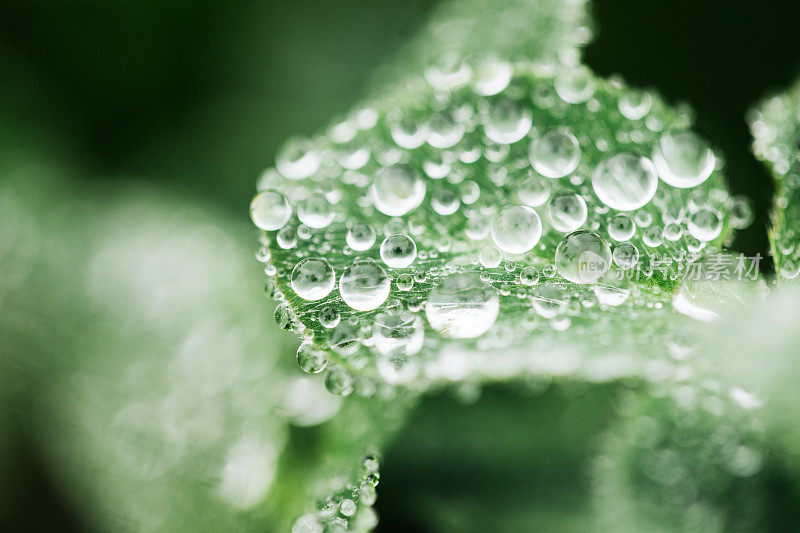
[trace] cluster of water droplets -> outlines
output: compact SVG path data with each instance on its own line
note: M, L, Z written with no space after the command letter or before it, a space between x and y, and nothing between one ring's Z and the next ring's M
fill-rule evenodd
M754 138L753 149L755 155L769 165L776 180L776 188L773 207L774 212L771 233L772 251L777 273L783 279L796 279L800 273L800 234L797 225L800 215L800 82L796 82L786 93L767 99L751 112L749 118L750 128ZM741 216L751 216L749 212Z
M438 373L438 345L456 339L475 346L500 347L520 333L544 327L560 331L605 307L658 309L661 290L674 284L688 264L710 244L720 244L728 210L741 215L727 218L731 226L749 224L747 200L729 197L722 184L719 158L700 135L689 129L689 118L666 107L653 93L627 89L620 80L598 80L584 67L552 69L488 58L473 61L450 53L391 98L357 110L331 127L325 136L290 141L278 155L275 168L264 172L251 206L252 219L262 231L263 246L257 254L270 278L268 293L280 302L275 318L282 327L296 330L304 339L297 358L303 371L326 372L326 387L335 394L374 393L375 385L355 377L372 374L375 383L407 384Z
M350 483L343 481L345 477L334 477L323 490L326 494L319 498L317 507L314 511L301 515L294 523L291 529L292 533L313 533L353 531L370 531L377 525L377 515L372 507L376 500L377 496L376 488L380 480L378 460L373 456L367 456L362 462L360 471L355 481Z

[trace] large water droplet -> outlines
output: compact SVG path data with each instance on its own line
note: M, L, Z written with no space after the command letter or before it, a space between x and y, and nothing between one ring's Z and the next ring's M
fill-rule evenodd
M285 196L277 191L268 189L261 192L254 197L250 205L250 212L251 218L255 225L261 229L268 231L277 230L283 227L288 221L291 216L291 208Z
M659 176L665 183L680 188L688 188L696 186L704 182L711 174L714 169L716 162L713 152L705 141L698 135L690 131L668 132L662 136L653 154L653 160Z
M542 226L539 216L532 208L525 206L512 206L504 208L494 219L491 228L492 239L499 248L508 253L518 254L526 252L531 249L539 242L542 232Z
M382 267L373 261L363 260L357 261L343 272L339 284L339 292L344 302L353 309L360 311L367 311L378 308L387 298L390 291L391 281Z
M637 209L647 204L654 197L658 184L658 180L654 166L648 158L631 153L619 153L611 156L602 161L595 170L592 179L592 186L599 199L605 204L613 209L620 211L629 211Z
M302 260L293 268L291 276L291 285L296 294L305 300L312 301L320 300L328 295L332 290L335 284L335 277L334 270L328 262L320 258L307 258Z
M415 242L408 235L402 234L391 234L385 238L380 247L380 254L382 259L386 265L392 268L404 268L410 266L414 261L417 254L417 250Z
M396 165L389 167L385 167L378 171L370 191L373 203L379 211L389 216L402 216L415 209L420 205L424 198L426 190L425 183L414 169L405 165Z
M547 207L547 216L553 228L561 232L568 233L576 230L582 226L586 220L588 215L588 211L586 203L582 196L575 194L567 194L551 198Z
M577 168L581 155L580 145L574 135L568 130L564 128L559 128L547 132L541 136L534 139L531 144L529 153L531 164L538 173L549 178L561 178L571 173Z
M487 332L496 321L499 311L499 298L494 288L483 282L477 273L455 273L444 278L431 290L425 305L426 318L432 327L444 335L454 338L475 338Z
M594 283L609 270L612 258L610 249L607 243L597 234L585 231L577 231L566 236L559 244L556 250L556 266L560 274L570 281L581 284Z
M510 144L518 141L525 137L530 129L532 121L530 111L522 106L519 102L508 98L503 98L491 104L484 122L484 130L488 138L495 142L503 144Z

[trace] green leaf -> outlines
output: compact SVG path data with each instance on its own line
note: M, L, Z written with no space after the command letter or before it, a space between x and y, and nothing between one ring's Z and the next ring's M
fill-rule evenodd
M671 110L653 93L632 90L617 80L598 79L583 67L547 77L528 64L516 63L509 84L496 96L480 96L470 82L445 90L434 73L363 107L352 120L334 126L327 136L288 142L274 169L263 175L250 211L262 232L269 292L281 302L277 320L326 353L335 378L327 380L335 392L349 394L353 387L341 385L357 375L370 381L424 390L436 382L513 377L524 371L585 374L609 373L599 379L635 374L648 354L663 355L643 333L671 331L675 315L670 306L681 278L702 251L720 246L730 233L728 209L734 203L724 187L716 156L689 127L689 117ZM600 364L603 352L619 356L619 366ZM567 156L556 158L547 149L559 143ZM623 253L626 248L639 255L639 262Z

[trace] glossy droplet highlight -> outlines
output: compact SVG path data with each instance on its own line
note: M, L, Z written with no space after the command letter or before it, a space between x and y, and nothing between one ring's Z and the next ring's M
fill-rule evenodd
M585 231L577 231L566 236L559 244L556 250L556 266L560 274L570 281L581 284L594 283L609 270L612 259L610 248L606 242L597 234Z
M382 267L373 261L363 260L357 261L343 272L339 284L339 292L344 302L350 307L358 311L367 311L375 309L381 305L389 296L391 281Z
M547 131L544 135L534 139L531 143L529 154L532 167L540 174L548 178L561 178L571 173L577 168L581 155L580 145L574 135L569 131L563 128Z
M711 174L714 169L716 162L713 152L705 141L696 133L689 131L667 132L660 139L653 154L653 160L659 176L664 182L678 188L688 188L696 186L704 182Z
M385 167L378 171L373 184L370 190L372 202L379 211L389 216L402 216L417 208L421 204L426 192L426 185L415 169L405 165L396 165L389 167Z
M291 208L285 196L279 192L274 190L269 189L261 192L254 197L250 205L250 215L253 222L258 228L268 231L278 230L285 226L291 216Z
M519 102L508 98L504 98L492 103L484 122L484 130L488 138L495 142L503 144L510 144L518 141L525 137L530 129L532 121L530 111L522 106Z
M523 253L531 249L539 242L542 232L541 220L538 215L532 208L525 206L513 206L504 208L494 219L491 228L492 239L502 251L515 254Z
M587 219L588 213L587 205L583 197L577 194L567 194L551 198L547 207L547 216L550 223L553 228L561 232L568 233L579 229Z
M296 294L305 300L312 301L320 300L328 295L332 290L335 284L335 277L334 270L328 262L320 258L306 258L301 261L293 268L291 276L291 285Z
M374 244L376 240L376 234L374 229L369 225L361 223L353 223L350 227L346 236L346 241L349 247L356 251L365 251L371 248Z
M386 265L392 268L404 268L410 266L414 261L417 255L417 250L415 242L408 235L402 234L391 234L385 238L380 247L380 254L382 259Z
M619 211L629 211L637 209L649 203L655 194L658 183L655 167L648 158L631 153L619 153L611 156L603 160L592 175L592 185L596 195L607 206Z
M426 318L432 327L444 335L454 338L473 338L481 336L489 330L496 321L499 311L499 298L496 290L486 283L475 273L455 273L443 278L431 291L425 304Z

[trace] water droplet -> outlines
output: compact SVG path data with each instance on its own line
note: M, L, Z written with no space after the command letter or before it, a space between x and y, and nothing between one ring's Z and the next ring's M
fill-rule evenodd
M619 242L626 241L632 238L635 233L636 227L632 219L628 216L624 214L618 214L612 218L608 225L608 233L610 238Z
M492 103L484 122L484 130L488 138L495 142L503 144L510 144L518 141L525 137L530 129L532 121L530 111L522 106L519 102L508 98L502 98Z
M391 234L385 238L380 247L380 254L382 259L386 265L392 268L404 268L410 266L416 258L417 252L416 244L408 235L402 234Z
M338 396L348 396L354 391L354 377L343 367L339 366L335 366L328 371L325 377L324 382L326 389L331 393Z
M250 215L253 222L258 228L268 231L277 230L285 226L291 216L291 208L285 196L277 191L268 189L261 192L254 197L250 205Z
M413 355L421 350L424 339L424 326L421 317L407 311L398 311L400 312L380 313L375 316L373 335L374 345L377 351L384 355L394 354Z
M337 151L337 161L342 168L352 170L356 170L365 166L369 161L371 154L370 148L362 143L353 141L340 147Z
M690 216L687 226L690 234L697 239L703 242L711 241L720 235L722 228L722 221L719 213L712 209L704 208L696 212Z
M497 94L504 90L508 85L513 74L513 70L510 64L497 58L491 57L483 60L476 66L473 84L473 88L476 93L483 96L489 96Z
M409 274L405 273L398 276L396 280L396 285L398 290L406 292L411 290L414 285L414 281L413 277Z
M349 247L356 251L365 251L371 248L375 242L376 238L375 230L369 225L361 223L353 223L350 227L346 236L346 241Z
M596 85L591 72L583 65L578 67L560 72L556 78L554 83L555 89L560 98L566 102L576 104L585 102L591 98L594 93Z
M547 283L536 287L532 300L532 304L536 312L542 317L547 319L554 318L563 313L567 308L567 303L564 291L562 287L554 283Z
M293 269L291 275L291 285L296 294L305 300L312 301L320 300L328 295L332 290L335 284L335 277L334 270L328 262L320 258L306 258L297 263Z
M754 219L752 204L749 198L741 195L733 196L730 218L731 226L735 229L746 229L751 225Z
M442 187L440 187L435 191L431 200L431 205L435 212L443 216L448 216L458 211L460 204L460 200L458 194L454 190Z
M472 70L460 55L453 53L448 53L439 58L434 65L432 65L425 69L424 75L425 79L433 88L443 91L448 91L464 85L468 83L472 75Z
M465 128L464 124L457 122L450 113L443 112L438 112L431 116L427 125L427 141L432 147L440 149L447 149L456 145L463 137L465 132Z
M547 206L547 216L553 228L561 232L567 233L575 231L583 225L586 220L588 215L588 211L586 203L582 196L575 194L566 194L551 198Z
M319 229L327 227L334 219L335 213L331 205L326 198L321 192L316 192L300 202L298 206L298 217L301 222L312 228Z
M297 349L297 361L300 368L305 372L311 374L315 374L324 370L328 363L326 354L322 351L317 349L316 348L311 341L306 341Z
M652 105L652 97L649 93L641 91L627 91L620 99L618 103L618 107L623 116L631 120L638 120L642 118L649 112Z
M491 226L491 233L493 241L503 251L514 254L523 253L533 248L540 240L542 233L542 226L539 216L532 208L525 206L511 206L503 209L494 219Z
M518 188L517 195L522 203L532 207L536 207L544 204L549 199L550 193L550 185L546 179L537 175L532 175L525 180Z
M598 198L606 205L618 211L631 211L644 206L654 197L657 188L658 180L654 165L648 158L631 153L619 153L611 156L603 160L593 173L592 186Z
M379 170L370 191L372 202L379 211L389 216L402 216L415 209L422 203L426 190L425 183L414 169L405 165L397 165L386 167Z
M423 123L410 117L389 116L389 120L390 134L397 145L408 150L419 148L425 141L427 136L426 124Z
M314 514L309 513L299 517L292 526L291 533L323 533L323 527Z
M391 282L384 269L373 261L362 260L357 261L343 272L339 284L339 292L344 302L350 307L359 311L367 311L378 308L389 296Z
M523 268L520 272L519 278L521 285L529 286L536 285L540 279L540 275L538 271L534 266L528 266Z
M599 303L609 306L615 307L623 304L629 297L631 292L630 287L630 279L620 271L612 270L598 280L597 284L593 286L593 291Z
M646 228L642 234L642 240L646 246L654 248L660 246L663 242L663 236L662 229L658 226L651 226Z
M696 186L702 183L711 175L716 163L715 157L708 145L699 135L691 131L667 132L661 137L653 154L653 161L660 177L664 182L678 188L688 188Z
M629 242L625 242L620 244L614 249L613 256L614 263L622 270L626 270L632 268L637 264L639 257L639 252L635 245Z
M489 234L490 228L489 222L487 218L481 215L477 215L467 220L465 231L467 237L473 240L482 240Z
M502 259L502 254L500 250L495 246L490 245L486 247L480 252L479 256L480 264L486 268L496 268L500 263Z
M675 223L669 223L664 227L663 232L663 236L668 240L674 242L680 239L683 233L683 231L680 225Z
M454 338L475 338L487 332L496 321L499 311L499 298L495 289L483 282L476 273L457 273L446 276L431 291L425 304L426 318L432 327L444 335Z
M293 139L286 142L278 153L276 160L276 168L283 176L289 179L297 180L306 178L312 175L319 169L320 163L320 155L313 147L310 141L303 139Z
M329 331L328 340L328 344L333 351L341 355L347 356L355 354L359 350L361 338L358 331L354 325L349 322L344 322L340 321L337 325Z
M318 316L318 320L320 324L324 327L329 329L334 327L338 325L340 321L340 314L336 308L332 305L328 305L320 309Z
M566 236L559 244L556 250L556 266L560 274L570 281L581 284L594 283L609 270L612 258L609 246L598 234L585 231L577 231Z
M279 246L283 249L290 249L297 245L297 235L295 229L289 226L285 226L279 231L276 236L276 240Z
M558 128L547 132L541 136L536 138L531 142L529 156L532 167L540 174L548 178L561 178L571 173L577 168L581 155L580 145L574 135L565 128Z

